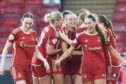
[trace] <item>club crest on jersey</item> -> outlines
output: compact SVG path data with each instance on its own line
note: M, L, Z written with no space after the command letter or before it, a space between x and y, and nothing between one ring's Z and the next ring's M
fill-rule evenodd
M101 41L100 37L98 37L97 40L99 43Z
M56 38L51 41L55 44L57 43L57 39Z
M14 40L14 35L10 34L9 39L10 40Z
M35 41L34 37L32 35L32 41Z
M48 32L49 31L48 27L45 27L45 31Z

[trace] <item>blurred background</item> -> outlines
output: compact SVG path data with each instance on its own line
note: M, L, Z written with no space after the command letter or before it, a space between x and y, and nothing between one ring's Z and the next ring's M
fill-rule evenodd
M20 24L20 20L22 15L26 12L30 11L34 14L36 19L35 22L34 28L37 32L38 36L39 36L41 31L46 25L43 20L43 16L47 13L53 10L58 10L62 11L68 9L66 10L70 10L76 13L77 13L78 10L82 8L88 9L90 11L99 15L105 15L112 21L114 28L114 30L118 37L117 42L118 47L118 51L122 54L123 57L126 57L126 19L126 0L0 0L0 59L1 57L1 53L5 44L6 40L7 40L8 36L13 29L18 27ZM11 55L11 51L10 51L7 57L6 67L6 71L4 77L1 77L0 75L0 84L13 84L12 79L10 75L9 68L9 63Z

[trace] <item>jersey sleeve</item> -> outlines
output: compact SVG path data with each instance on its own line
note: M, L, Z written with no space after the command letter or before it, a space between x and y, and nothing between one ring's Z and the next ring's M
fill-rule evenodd
M80 42L79 42L78 38L74 38L76 39L72 42L72 46L75 48L77 48L79 46Z
M115 38L112 33L110 29L108 29L109 37L110 41L110 45L112 45L112 47L116 49L117 47L117 46Z
M39 44L38 43L37 34L35 31L35 36L36 40L35 41L35 45Z
M107 47L111 45L110 42L111 44L110 39L110 34L108 30L105 30L105 36L107 44L105 46Z
M8 40L10 43L14 43L14 42L16 39L16 34L12 31L9 36L8 39Z

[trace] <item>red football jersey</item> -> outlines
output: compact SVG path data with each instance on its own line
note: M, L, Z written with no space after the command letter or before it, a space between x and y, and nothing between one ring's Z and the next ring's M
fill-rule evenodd
M30 65L31 63L31 59L32 59L35 46L36 44L37 46L36 36L37 36L35 31L33 30L31 30L30 34L26 34L19 28L15 29L14 29L9 36L8 41L12 43L13 43L13 56L11 60L11 65L16 65L14 64L23 65Z
M38 43L39 49L42 55L46 58L50 57L46 54L46 47L47 43L55 47L55 45L58 41L58 37L56 37L56 33L55 32L56 30L52 27L49 25L46 27L45 27L41 33L40 38ZM42 63L35 55L32 60L32 64L42 64Z
M110 45L115 49L117 49L117 46L116 41L113 35L112 34L111 30L108 28L106 29L107 35L109 38L108 38L110 42ZM114 56L110 56L111 63L113 66L117 66L121 64L120 63L119 60L115 57Z
M82 63L82 73L93 74L100 74L104 72L105 72L106 68L105 67L105 60L103 48L102 46L103 46L100 38L98 34L93 35L91 34L84 33L80 35L74 40L74 41L72 45L72 46L76 48L80 43L83 49L83 56L84 56L82 60L83 60Z

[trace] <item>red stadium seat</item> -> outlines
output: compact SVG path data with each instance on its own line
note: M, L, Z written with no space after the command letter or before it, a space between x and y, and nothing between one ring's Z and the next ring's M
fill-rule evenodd
M36 4L33 5L29 4L28 6L28 3L25 7L25 11L24 9L25 12L31 11L33 14L38 15L39 12L42 7L40 6L42 5L34 5Z
M121 2L126 2L126 0L116 0L116 3Z
M124 30L120 31L115 31L115 32L117 36L117 40L115 41L117 41L118 51L120 52L124 52L125 50L126 40L124 36L126 35L126 31L122 31Z
M126 12L126 3L119 3L115 4L115 11L124 12Z
M8 37L3 37L2 39L1 37L0 44L5 44L5 42L6 42Z
M13 27L1 26L0 29L0 37L9 37L7 36L11 33L10 32L15 28Z
M113 17L112 15L112 20L113 22L117 22L121 23L122 21L122 23L126 23L126 17L125 19L126 13L126 12L114 12Z
M5 13L8 14L17 14L22 15L22 12L23 10L19 8L15 7L6 7L4 10Z
M13 26L11 27L17 27L19 24L19 20L16 18L4 18L3 21L3 25L2 26L6 25L7 26L11 26L9 27Z
M2 8L6 7L7 4L3 1L0 1L0 8Z
M42 6L42 0L26 0L26 3L29 4L41 4Z
M24 0L6 0L6 3L8 7L15 7L24 8L25 3Z
M113 27L115 31L126 31L126 24L124 23L113 23Z

